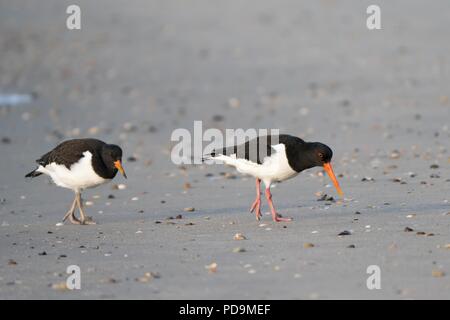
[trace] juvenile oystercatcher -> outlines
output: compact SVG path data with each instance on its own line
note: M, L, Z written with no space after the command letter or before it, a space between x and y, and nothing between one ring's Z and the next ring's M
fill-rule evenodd
M119 146L106 143L96 139L74 139L63 142L37 160L39 166L24 177L36 177L42 174L48 174L56 185L73 190L75 193L75 198L69 210L63 218L63 223L68 217L72 224L95 224L91 218L85 215L82 202L81 195L82 190L95 187L113 179L118 171L126 178L125 172L122 166L122 151ZM80 219L76 218L74 213L77 207L80 213Z
M261 179L265 185L265 195L271 211L272 217L274 222L287 221L291 221L291 218L283 218L276 211L273 204L270 187L273 182L280 182L294 177L302 171L317 166L322 166L328 174L332 181L339 195L343 195L342 191L336 178L330 162L333 154L332 150L327 145L317 142L307 142L297 137L284 134L283 135L261 136L246 142L244 144L236 145L218 150L214 150L211 154L203 157L204 160L219 160L224 163L235 167L238 172L250 175L256 178L256 198L251 207L250 212L255 211L256 219L260 221L261 215L261 206L260 185Z

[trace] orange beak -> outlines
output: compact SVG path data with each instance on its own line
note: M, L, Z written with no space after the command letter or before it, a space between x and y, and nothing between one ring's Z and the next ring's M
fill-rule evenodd
M122 166L122 164L120 160L118 160L114 162L114 165L125 178L127 178L127 176Z
M343 193L341 189L334 173L332 168L331 163L325 163L323 166L325 170L329 176L333 183L338 193L342 198L343 194Z

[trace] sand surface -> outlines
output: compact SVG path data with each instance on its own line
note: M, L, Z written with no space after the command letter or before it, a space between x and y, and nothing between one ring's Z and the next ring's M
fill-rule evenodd
M449 39L450 3L446 1L376 1L382 7L382 31L369 31L366 27L366 7L374 1L102 1L78 1L82 10L82 30L69 32L65 26L67 1L0 1L0 94L35 94L32 103L0 107L0 299L117 299L333 299L387 299L450 298L450 134L450 44ZM222 166L176 166L170 161L171 133L175 128L193 129L193 120L202 120L204 128L272 128L332 146L334 167L346 196L343 202L318 201L318 191L336 197L336 192L317 167L273 188L274 201L281 214L295 218L293 222L274 224L266 213L259 223L248 211L254 197L254 181ZM93 136L123 146L128 180L118 176L111 184L84 192L88 212L99 224L94 226L57 226L72 201L72 192L51 185L45 176L28 182L22 177L34 167L34 160L64 139ZM67 276L66 267L73 264L81 268L82 290L60 290ZM381 290L367 290L367 266L378 265L381 270ZM235 233L242 233L248 240L233 240ZM216 262L215 274L204 267ZM115 184L126 184L123 190L114 189ZM338 236L342 231L350 231L350 235Z

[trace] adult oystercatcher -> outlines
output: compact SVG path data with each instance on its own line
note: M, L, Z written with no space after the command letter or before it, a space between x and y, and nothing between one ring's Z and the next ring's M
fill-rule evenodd
M36 177L42 174L49 175L56 185L73 190L75 193L75 198L69 210L63 218L63 222L68 218L74 224L96 224L93 220L84 214L81 196L82 190L95 187L113 179L118 171L126 178L125 172L122 166L122 151L120 147L116 145L106 143L96 139L74 139L63 142L37 160L35 161L40 165L35 169L24 177ZM80 213L80 219L76 218L74 213L77 207Z
M271 211L272 217L274 222L287 221L291 221L291 218L283 218L276 211L273 204L270 187L273 182L280 182L292 178L304 170L317 166L322 166L328 174L341 197L343 195L342 191L336 178L330 162L333 154L332 150L327 145L317 142L306 142L298 137L282 134L283 135L260 136L247 142L218 150L214 150L211 154L203 157L204 160L219 160L224 163L235 167L239 172L250 175L256 178L256 198L251 207L250 212L255 211L256 219L260 221L261 215L261 205L260 184L261 180L265 183L265 195Z

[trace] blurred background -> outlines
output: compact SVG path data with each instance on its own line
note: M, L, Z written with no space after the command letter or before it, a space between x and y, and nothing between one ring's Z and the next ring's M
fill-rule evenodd
M39 1L0 1L0 95L27 94L31 102L8 105L7 99L0 106L1 168L3 188L23 188L23 181L16 179L32 166L35 159L62 139L93 136L123 145L127 154L141 160L132 170L145 170L145 163L162 170L170 168L170 134L176 128L193 129L193 120L202 120L205 128L273 128L311 140L321 141L333 146L337 157L350 159L356 148L364 156L384 156L395 150L406 152L416 147L438 159L441 145L448 147L450 46L448 35L450 14L448 1L378 1L381 11L382 30L368 30L366 25L368 1L200 1L76 1L81 9L81 30L68 30L66 9L73 1ZM352 168L360 175L368 168Z

